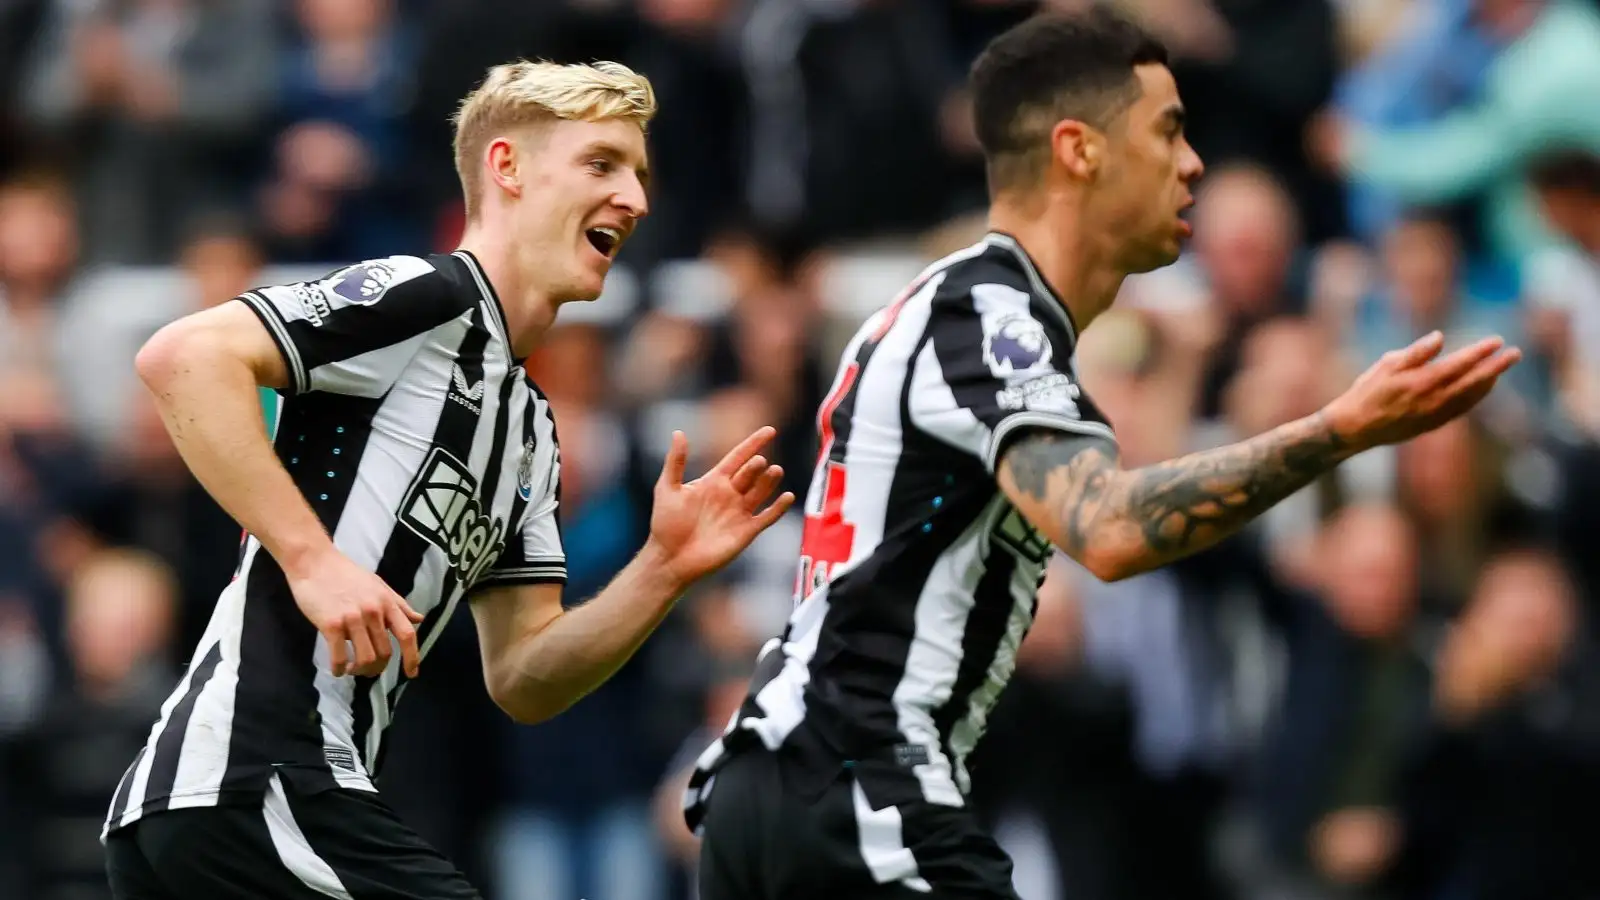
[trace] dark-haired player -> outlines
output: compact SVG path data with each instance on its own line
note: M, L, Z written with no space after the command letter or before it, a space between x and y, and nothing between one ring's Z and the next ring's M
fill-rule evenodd
M1106 580L1125 578L1210 546L1346 458L1370 446L1407 439L1463 413L1484 397L1519 354L1490 339L1440 359L1438 334L1385 357L1324 410L1243 443L1133 471L1120 468L1113 430L1077 382L1072 359L1077 335L1111 304L1126 276L1174 262L1189 226L1180 218L1203 166L1184 136L1184 113L1162 47L1133 25L1106 12L1032 19L994 40L975 64L970 80L991 189L990 233L979 243L935 264L864 324L846 350L830 395L819 412L820 452L809 493L794 612L783 635L765 647L745 703L696 767L685 802L690 828L702 829L701 900L807 898L1014 897L1010 861L967 811L967 758L1010 676L1052 545Z

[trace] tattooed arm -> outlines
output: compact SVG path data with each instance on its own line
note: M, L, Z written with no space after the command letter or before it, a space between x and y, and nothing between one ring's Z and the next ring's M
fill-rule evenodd
M1354 453L1354 446L1335 432L1321 413L1243 442L1134 470L1119 469L1115 446L1104 438L1040 429L1022 435L1007 452L998 472L1002 489L1023 514L1064 551L1107 582L1158 567L1216 544Z
M1501 353L1498 339L1487 339L1429 364L1443 342L1436 333L1377 362L1344 394L1317 413L1246 441L1130 471L1119 468L1114 443L1104 438L1039 428L1023 434L1006 449L996 473L1002 490L1028 520L1058 547L1105 581L1115 580L1156 568L1216 544L1344 460L1370 447L1405 440L1461 415L1485 397L1501 373L1518 359L1515 349Z

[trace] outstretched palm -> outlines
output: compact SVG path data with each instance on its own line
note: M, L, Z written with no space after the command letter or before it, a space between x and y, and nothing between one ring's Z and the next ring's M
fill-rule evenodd
M686 484L682 480L688 456L687 440L682 432L674 432L672 444L654 492L654 508L651 520L651 540L665 554L673 572L687 584L726 565L786 512L796 498L787 491L770 504L763 506L781 481L783 470L755 453L775 435L775 430L765 426L740 443L705 475Z

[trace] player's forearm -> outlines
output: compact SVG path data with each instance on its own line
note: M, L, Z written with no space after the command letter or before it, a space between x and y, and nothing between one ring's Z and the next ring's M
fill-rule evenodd
M634 654L665 617L686 586L673 575L653 546L649 544L597 595L578 607L563 612L538 632L523 640L513 651L496 696L511 715L520 722L535 723L554 717L600 686L617 672Z
M1282 426L1246 441L1133 470L1121 470L1102 444L1083 445L1065 463L1070 487L1056 503L1057 544L1103 579L1115 580L1153 569L1215 545L1353 454L1358 448L1339 436L1321 413ZM1038 439L1019 447L1009 460L1019 487L1045 497L1047 477L1061 462L1060 453L1048 450L1049 441Z
M231 517L257 538L287 572L332 546L330 537L277 458L268 439L258 397L256 378L247 364L223 349L209 344L204 335L173 328L150 339L137 358L137 370L153 396L157 408L179 453L198 481Z

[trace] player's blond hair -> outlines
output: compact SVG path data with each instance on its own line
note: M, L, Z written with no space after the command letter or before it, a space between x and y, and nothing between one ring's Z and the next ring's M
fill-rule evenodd
M467 219L475 220L481 201L481 156L488 142L508 129L555 119L596 122L613 119L631 120L644 130L657 111L655 92L648 79L621 63L605 61L588 64L559 64L551 62L522 60L492 67L481 85L465 97L453 119L455 162L463 187Z

